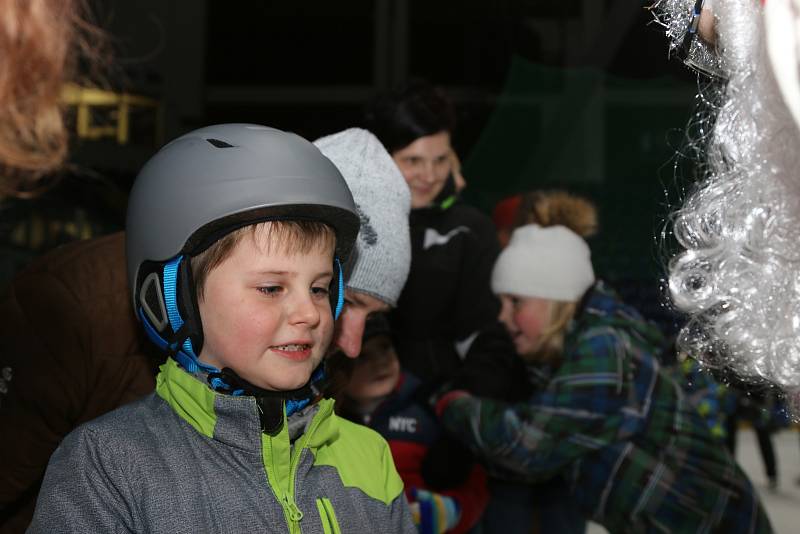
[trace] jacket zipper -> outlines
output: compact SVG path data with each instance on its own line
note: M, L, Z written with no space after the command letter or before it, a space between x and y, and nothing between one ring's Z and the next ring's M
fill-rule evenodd
M301 534L301 532L299 524L303 517L303 513L296 504L294 498L295 482L298 464L309 438L315 431L320 422L319 413L316 413L306 432L296 441L290 457L290 471L289 475L288 488L281 488L283 495L278 499L282 506L289 529L290 534ZM269 454L273 464L273 471L276 472L275 467L275 456L272 449L272 437L269 437L267 441L269 445Z
M299 524L303 517L303 513L296 504L293 497L294 480L296 470L290 460L290 465L289 488L279 488L281 495L275 495L280 504L283 509L285 518L290 534L301 534L301 532ZM269 455L273 465L273 472L277 473L275 465L275 456L272 445L272 436L267 441L269 449ZM272 488L274 494L276 488ZM271 487L273 485L268 483Z
M299 508L291 497L287 493L284 497L283 507L288 518L290 532L300 532L299 523L303 517L303 513Z

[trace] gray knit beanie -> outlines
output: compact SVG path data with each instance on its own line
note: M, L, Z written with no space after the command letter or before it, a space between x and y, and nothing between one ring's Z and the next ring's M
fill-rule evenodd
M411 246L408 220L411 202L409 189L399 169L378 139L367 130L352 128L316 140L314 144L333 162L343 175L353 195L361 223L355 250L346 269L348 275L346 286L350 289L371 295L390 305L395 307L408 275L411 257Z

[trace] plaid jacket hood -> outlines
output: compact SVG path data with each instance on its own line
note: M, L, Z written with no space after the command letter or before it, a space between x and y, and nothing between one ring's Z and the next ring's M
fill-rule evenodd
M650 351L656 354L662 350L665 344L664 334L653 323L646 321L636 309L622 302L617 293L602 280L598 280L587 292L582 301L576 317L569 328L567 338L577 340L580 336L593 328L604 327L614 328L626 331L634 335L643 347L648 347Z

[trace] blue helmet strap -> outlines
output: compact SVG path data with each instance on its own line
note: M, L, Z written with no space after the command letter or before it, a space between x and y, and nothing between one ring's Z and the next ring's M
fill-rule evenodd
M334 321L337 320L344 306L345 294L344 276L342 266L338 257L334 257L333 271L334 275L332 280L330 293L331 297L331 308L333 312Z
M201 349L203 340L202 329L190 269L190 262L184 261L184 256L179 255L164 264L162 273L163 287L163 297L169 325L161 335L166 343L165 350L183 367L192 374L201 370L207 372L218 371L215 367L200 362L196 352Z

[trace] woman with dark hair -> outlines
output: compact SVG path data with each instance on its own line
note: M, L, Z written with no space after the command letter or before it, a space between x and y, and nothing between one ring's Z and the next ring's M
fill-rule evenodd
M456 183L452 172L453 152L451 138L455 125L455 113L452 103L442 91L423 81L415 80L378 97L368 109L366 125L382 142L397 164L410 188L412 199L410 222L412 257L410 276L391 319L401 363L432 386L452 379L459 373L465 359L480 360L484 354L494 360L492 369L498 366L497 353L513 355L513 349L501 329L495 327L499 304L489 289L490 269L500 249L491 220L476 209L458 201ZM510 389L500 373L499 380L483 376L483 386L488 394L502 395Z
M489 289L491 269L500 249L494 226L486 215L458 200L458 186L453 172L454 152L450 140L456 123L453 104L442 91L423 81L415 80L378 97L367 110L366 125L383 143L400 169L411 191L412 203L410 222L412 253L410 273L396 308L390 315L395 344L402 366L421 380L420 391L431 391L448 382L485 396L507 400L521 400L528 397L524 371L514 353L513 345L497 319L499 303ZM530 489L524 485L489 479L491 498L481 523L486 532L530 532L533 520Z

